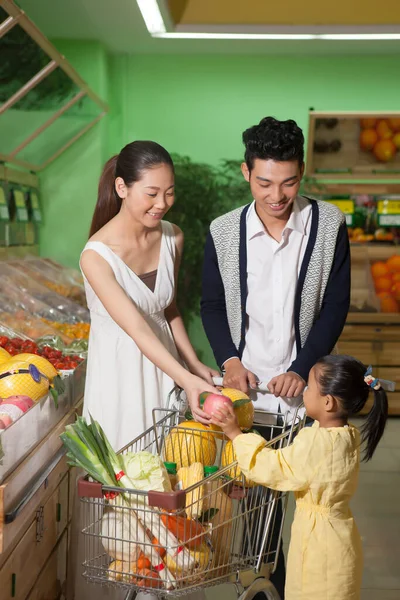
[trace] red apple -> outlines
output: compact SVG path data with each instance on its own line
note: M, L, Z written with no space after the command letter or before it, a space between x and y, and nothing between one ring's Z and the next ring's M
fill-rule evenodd
M220 394L210 394L206 399L203 406L203 409L210 417L213 412L226 405L232 406L232 401L224 395Z
M11 404L17 407L24 412L25 412L35 404L30 397L23 395L14 395L16 396L11 396L3 400L3 404ZM0 403L0 413L1 411L1 405Z

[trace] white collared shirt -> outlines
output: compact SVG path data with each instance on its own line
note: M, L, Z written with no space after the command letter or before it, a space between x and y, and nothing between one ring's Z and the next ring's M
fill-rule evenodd
M293 204L291 215L283 231L280 243L267 233L263 224L257 214L254 201L249 210L247 216L247 288L248 292L246 305L247 323L244 352L242 358L243 365L255 374L260 382L267 384L274 377L286 372L296 356L296 348L294 318L294 308L297 283L311 228L311 205L305 198L297 197ZM299 403L297 399L276 398L271 394L253 391L252 396L256 401L256 409L271 412L277 412L279 406L294 409Z

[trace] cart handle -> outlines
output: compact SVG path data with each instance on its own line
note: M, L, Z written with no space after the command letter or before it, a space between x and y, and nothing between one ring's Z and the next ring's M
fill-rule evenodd
M263 392L269 394L271 394L267 384L262 382L258 382L258 384L256 388L251 388L252 390L257 391ZM215 386L222 387L223 385L223 378L221 377L213 377L213 382Z

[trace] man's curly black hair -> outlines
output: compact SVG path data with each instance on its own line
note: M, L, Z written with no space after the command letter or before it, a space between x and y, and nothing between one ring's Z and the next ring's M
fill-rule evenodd
M250 171L253 169L255 159L267 160L271 159L278 162L298 160L300 168L303 164L304 160L304 138L303 133L294 120L280 121L272 117L266 117L261 120L259 124L251 127L244 132L242 137L245 148L245 159L247 166Z

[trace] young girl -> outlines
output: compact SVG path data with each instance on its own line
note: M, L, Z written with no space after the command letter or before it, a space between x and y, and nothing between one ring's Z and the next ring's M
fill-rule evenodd
M84 276L88 304L91 316L88 363L84 403L84 415L90 414L100 423L114 448L118 450L153 425L152 409L164 407L168 396L176 383L185 390L196 419L208 422L208 416L199 408L198 397L203 390L216 391L212 384L212 376L219 374L200 362L190 342L176 304L176 284L183 247L183 235L181 229L162 219L174 203L174 167L169 153L157 143L146 141L136 141L126 146L106 163L100 180L98 196L91 227L90 238L83 251L80 264Z
M370 460L383 434L388 414L387 397L378 380L369 375L364 365L354 358L341 355L330 355L318 361L310 373L308 387L304 393L304 403L309 417L315 419L314 427L301 429L293 444L281 450L265 449L266 442L257 434L242 434L231 406L212 414L212 422L221 427L233 443L238 463L245 476L258 483L280 491L295 491L296 511L292 528L285 592L286 600L359 600L362 572L362 550L360 537L348 504L356 490L358 477L360 441L365 442L364 460ZM366 404L371 387L374 391L374 401L360 435L357 429L348 423L348 418L359 413Z

